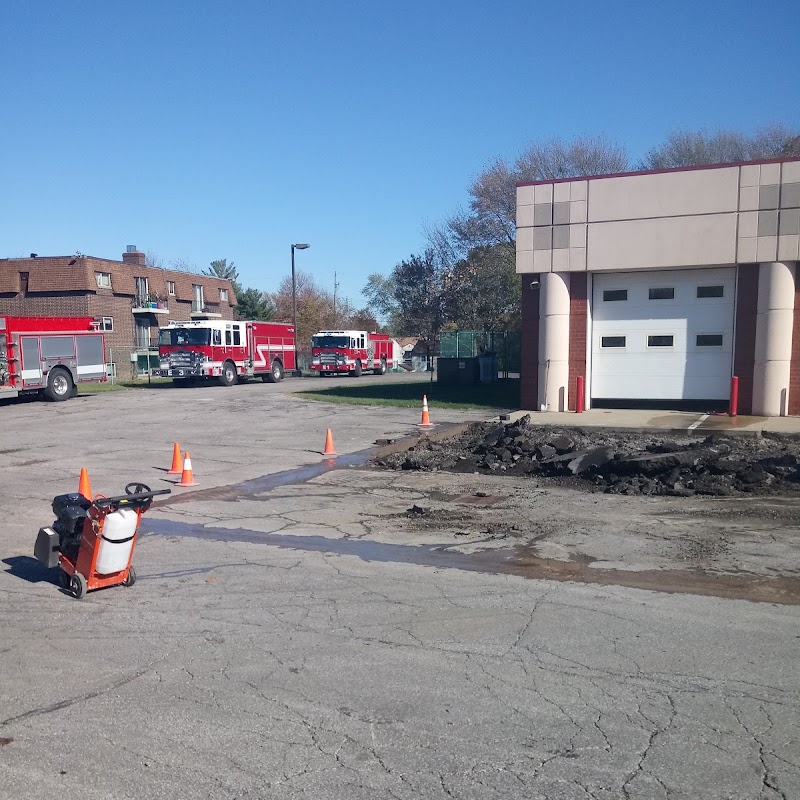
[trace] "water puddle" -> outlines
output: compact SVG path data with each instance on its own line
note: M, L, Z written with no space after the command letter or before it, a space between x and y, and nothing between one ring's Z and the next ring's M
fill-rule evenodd
M719 574L690 570L621 570L591 567L595 560L583 554L574 554L570 561L543 558L533 555L529 545L522 544L507 548L485 550L467 554L454 549L449 545L403 545L360 539L286 535L242 529L228 529L150 517L142 522L142 534L185 537L207 540L259 544L297 551L356 557L366 562L406 564L493 574L508 574L527 578L628 587L670 593L681 593L800 606L800 580L784 577L774 578L737 574Z
M262 476L235 484L199 490L169 497L154 504L154 508L159 508L197 501L237 501L284 486L301 484L311 480L327 472L339 469L366 465L376 454L379 448L374 448L347 455L324 459L318 463Z

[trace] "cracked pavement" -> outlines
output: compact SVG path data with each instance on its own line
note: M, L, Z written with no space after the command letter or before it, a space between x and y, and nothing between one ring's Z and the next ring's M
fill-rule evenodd
M25 403L0 408L4 418L0 599L0 798L332 798L709 798L774 800L800 797L800 649L799 606L672 589L526 577L497 567L512 557L556 560L623 574L685 570L736 576L757 586L776 577L793 581L798 562L795 536L780 507L761 505L731 515L722 503L672 504L649 498L603 498L469 475L405 475L353 467L324 472L311 480L221 500L204 491L319 462L325 428L332 426L340 454L361 451L377 438L411 432L419 414L410 410L331 406L293 398L289 381L277 387L131 392L84 399L74 408ZM135 556L137 586L97 591L79 603L64 595L30 559L37 528L51 522L51 496L75 489L79 467L88 466L95 490L110 493L133 479L161 487L175 437L192 453L199 488L148 512ZM457 498L477 492L505 496L494 506L467 506ZM471 415L455 412L434 419L460 421ZM209 417L192 416L193 404L209 410ZM414 503L427 512L420 517L405 512ZM211 408L219 434L208 435Z

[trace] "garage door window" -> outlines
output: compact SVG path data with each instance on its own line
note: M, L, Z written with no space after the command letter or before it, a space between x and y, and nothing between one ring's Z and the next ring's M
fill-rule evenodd
M667 287L663 288L649 288L649 300L664 300L668 299L670 300L674 299L675 291L673 287Z
M696 334L696 347L723 347L723 334Z
M724 295L724 286L720 285L714 286L698 286L696 295L698 299L709 298L722 298Z
M603 290L603 301L607 302L612 301L627 301L627 294L628 294L626 289L619 289L617 290Z
M626 345L626 336L603 336L601 339L601 348L624 348Z
M649 335L647 338L647 347L674 347L674 335Z

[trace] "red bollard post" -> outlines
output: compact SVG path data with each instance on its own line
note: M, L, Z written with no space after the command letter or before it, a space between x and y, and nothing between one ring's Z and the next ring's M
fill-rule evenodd
M576 413L584 413L584 376L577 376L576 383L576 400L575 407Z
M733 417L737 416L738 410L738 398L739 380L738 376L733 376L731 379L730 393L729 408L729 416Z

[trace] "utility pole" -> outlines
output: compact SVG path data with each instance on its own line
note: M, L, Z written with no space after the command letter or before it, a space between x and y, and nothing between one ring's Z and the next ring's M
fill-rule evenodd
M338 273L334 272L334 280L333 303L333 308L334 326L338 328L338 320L336 312L337 302L337 294L339 283L338 285L337 274Z

